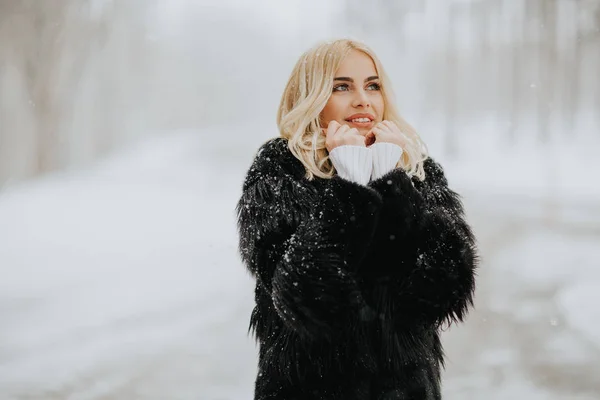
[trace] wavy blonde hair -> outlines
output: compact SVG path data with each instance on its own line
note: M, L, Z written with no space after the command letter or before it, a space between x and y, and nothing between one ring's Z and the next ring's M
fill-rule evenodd
M332 93L335 74L346 56L353 50L361 51L373 59L380 81L384 104L383 119L395 122L407 139L402 156L397 165L410 175L425 180L423 161L427 159L427 147L413 127L404 120L398 113L395 106L391 85L379 59L369 47L362 43L348 39L338 39L338 40L320 43L307 51L300 57L293 70L283 93L277 115L277 124L280 132L280 136L288 140L288 146L293 155L302 162L307 172L307 178L311 181L314 177L331 178L336 172L330 160L325 144L325 135L321 134L320 114L325 107Z

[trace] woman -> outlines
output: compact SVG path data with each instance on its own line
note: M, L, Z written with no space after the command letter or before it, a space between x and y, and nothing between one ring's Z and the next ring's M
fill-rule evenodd
M440 399L440 367L444 364L439 332L444 323L462 321L473 299L476 252L474 236L464 218L459 196L449 188L441 167L426 155L425 147L413 129L400 118L391 99L389 82L379 61L370 48L348 39L321 44L306 52L297 63L285 89L277 116L281 136L263 144L246 176L237 208L240 252L243 261L256 280L255 305L250 322L260 346L254 399L412 399Z

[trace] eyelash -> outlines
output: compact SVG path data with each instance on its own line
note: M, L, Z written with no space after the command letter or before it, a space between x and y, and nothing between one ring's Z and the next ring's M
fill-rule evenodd
M344 87L344 88L348 88L349 85L347 84L341 84L339 85L334 87L333 90L334 91L342 91L337 89L341 88ZM381 88L380 84L376 83L372 83L368 85L370 86L375 86L375 89L373 90L377 91L381 90Z

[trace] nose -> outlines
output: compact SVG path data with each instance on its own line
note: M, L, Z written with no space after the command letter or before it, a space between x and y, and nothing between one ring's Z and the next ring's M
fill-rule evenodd
M363 89L359 90L356 90L352 106L356 108L369 108L370 106L370 101L367 92Z

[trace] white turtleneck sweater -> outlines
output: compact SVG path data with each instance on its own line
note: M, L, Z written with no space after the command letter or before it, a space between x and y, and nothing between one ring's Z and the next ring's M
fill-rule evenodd
M342 178L360 184L365 185L371 180L375 180L383 176L387 173L394 169L401 156L403 151L401 147L392 143L375 143L369 147L365 147L349 145L338 146L332 150L329 154L330 159L338 174Z

